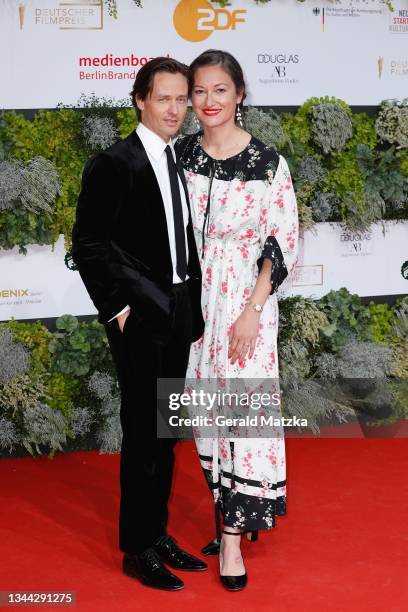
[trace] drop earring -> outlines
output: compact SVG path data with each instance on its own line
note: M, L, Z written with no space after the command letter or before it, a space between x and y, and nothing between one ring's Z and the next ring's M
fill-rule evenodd
M194 112L193 115L194 125L198 132L201 128L201 126L199 121Z
M243 128L243 122L241 110L240 106L237 103L236 116L236 122L241 126L239 127Z

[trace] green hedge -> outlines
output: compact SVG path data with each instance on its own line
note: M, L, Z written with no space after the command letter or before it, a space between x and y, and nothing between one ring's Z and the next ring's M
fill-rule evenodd
M317 301L299 296L280 300L279 363L284 415L307 416L311 428L330 418L337 420L348 419L353 408L370 415L373 422L392 422L402 417L408 418L408 298L401 299L392 307L382 304L363 305L360 298L343 289L329 293ZM87 440L102 452L117 452L120 447L121 436L119 415L120 395L103 326L96 321L79 323L75 316L66 315L56 320L56 330L52 333L41 323L8 322L0 324L0 449L3 454L25 450L33 454L45 452L51 455Z
M273 112L249 108L245 114L247 128L267 144L276 147L288 160L297 192L301 225L306 229L320 221L342 221L354 230L363 230L379 219L408 219L408 105L404 102L385 103L379 107L377 117L371 117L364 113L353 113L344 101L326 97L309 99L293 114L277 115ZM64 234L68 251L84 161L91 155L130 133L137 126L134 109L125 107L127 101L118 101L82 96L78 103L80 108L60 108L55 111L38 111L31 121L15 111L4 111L0 117L0 249L10 249L17 245L24 253L28 244L52 244L60 234ZM192 122L187 119L185 129Z

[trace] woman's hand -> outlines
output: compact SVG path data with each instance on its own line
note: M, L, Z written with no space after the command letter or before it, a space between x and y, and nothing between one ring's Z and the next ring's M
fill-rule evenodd
M229 348L228 357L233 365L238 358L241 362L248 354L248 358L252 358L255 350L259 327L260 313L247 306L231 327L229 342Z

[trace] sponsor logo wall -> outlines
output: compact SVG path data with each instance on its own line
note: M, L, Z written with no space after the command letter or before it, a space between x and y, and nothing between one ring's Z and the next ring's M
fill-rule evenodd
M66 313L77 315L94 314L96 311L87 293L78 273L70 270L64 264L65 251L62 235L53 249L49 246L30 246L26 255L18 254L18 246L9 251L0 251L0 267L1 271L0 292L0 320L19 319L30 319L56 317Z
M300 251L298 264L289 278L285 280L278 292L280 296L299 295L316 298L323 296L330 290L345 287L361 296L391 295L408 293L408 256L405 249L408 226L408 222L388 222L373 225L367 233L355 233L342 229L339 224L319 223L314 231L306 231L300 241ZM0 320L56 317L66 313L77 315L91 315L96 313L78 273L70 270L64 264L64 246L62 236L53 250L49 247L30 246L26 256L18 254L18 249L0 252L1 283L0 290Z
M408 293L408 254L407 250L408 222L385 221L387 222L373 224L367 232L353 232L336 223L317 223L313 230L305 231L300 241L298 263L292 275L282 284L280 292L281 296L298 295L316 298L321 297L330 291L345 287L351 292L362 296L395 295Z
M380 0L363 0L352 4L347 0L304 2L293 0L275 0L266 5L257 5L251 0L238 0L224 8L205 0L145 0L143 9L137 8L132 0L117 0L118 10L117 20L108 15L102 0L11 0L0 3L0 50L4 60L0 67L0 107L8 109L37 108L55 108L59 103L74 104L82 93L128 99L132 83L140 67L157 55L170 55L188 63L206 48L223 48L233 53L243 65L249 87L248 103L268 106L299 105L312 96L332 95L344 99L349 105L376 105L386 98L405 98L408 90L408 12L406 0L394 0L392 14ZM369 232L354 235L337 224L322 223L304 234L300 246L299 264L280 289L281 294L320 297L332 289L344 287L362 296L402 294L408 291L408 257L402 248L406 243L408 223L388 223L373 225ZM68 312L77 315L96 314L78 273L65 268L62 237L53 250L49 247L32 246L25 257L14 250L0 252L1 279L0 288L0 320L55 317Z
M392 14L381 0L362 0L352 4L347 0L306 2L300 3L295 0L274 0L266 5L257 4L251 0L237 0L225 9L206 0L146 0L139 9L132 0L117 0L117 19L108 15L103 0L9 0L0 4L0 47L3 58L13 58L2 62L0 72L2 84L0 102L1 108L53 108L59 103L75 104L81 93L127 99L131 82L142 65L157 55L170 55L189 63L197 54L210 47L227 49L237 56L243 66L249 85L248 103L260 105L300 105L311 96L334 95L353 105L376 105L385 98L403 98L407 95L408 73L408 8L405 0L394 0Z

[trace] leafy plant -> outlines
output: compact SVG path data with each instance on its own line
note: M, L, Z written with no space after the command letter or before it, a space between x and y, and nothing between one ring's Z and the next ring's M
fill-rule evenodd
M60 371L66 374L73 374L77 376L82 376L88 374L91 369L96 367L110 365L107 349L107 340L103 326L95 320L91 324L79 323L76 317L69 315L65 315L58 318L56 322L57 331L54 336L49 345L49 349L52 355L52 366L55 371Z
M247 107L245 114L245 127L249 132L268 146L280 150L286 146L291 148L291 143L288 137L283 130L279 116L273 111L271 109L266 112L253 107Z
M119 452L121 446L122 434L120 420L120 394L116 383L112 376L106 372L94 371L89 380L89 389L97 399L99 417L98 421L99 425L96 435L101 451L107 453Z
M377 304L371 301L368 306L370 315L370 323L368 333L368 337L374 342L379 343L390 342L392 338L392 326L394 319L394 314L391 308L386 304Z
M60 411L52 410L48 405L37 404L30 407L25 410L23 416L25 435L22 441L23 446L33 455L35 450L38 454L41 454L41 446L49 448L51 458L57 450L63 451L63 446L67 440L67 433L65 420L63 415Z
M321 330L329 326L328 318L318 307L312 299L300 297L288 297L280 302L280 318L278 347L280 371L283 387L290 387L309 375L312 363L310 356L317 352L319 347Z
M118 138L118 133L113 120L108 117L88 116L84 118L82 130L86 143L92 151L96 151L105 149L112 145Z
M120 138L124 138L128 136L132 131L136 129L138 123L136 114L133 108L122 108L117 111L116 117L117 123L117 127Z
M395 100L388 101L384 101L381 106L376 122L376 130L378 135L381 140L397 145L399 147L408 147L408 97L400 102Z
M352 294L344 287L337 291L332 290L316 302L317 306L325 313L330 324L322 330L322 344L323 348L332 352L337 352L353 339L367 339L370 322L370 313L362 304L358 295Z
M395 154L395 149L392 147L384 151L374 151L364 144L358 144L356 148L356 158L361 172L365 180L365 192L367 200L377 204L376 219L380 219L388 216L392 218L406 218L408 210L407 206L408 200L408 178L401 173L399 161Z
M377 219L378 211L377 204L367 201L365 189L365 181L357 162L354 152L345 150L333 156L331 163L331 168L328 174L324 188L324 191L335 193L338 198L339 205L337 218L334 220L344 221L350 229L357 230L366 230L372 222Z
M312 107L311 113L312 121L312 134L314 141L323 151L326 154L341 150L344 146L348 139L352 138L353 128L350 113L346 112L342 106L337 103L329 102L323 102Z

